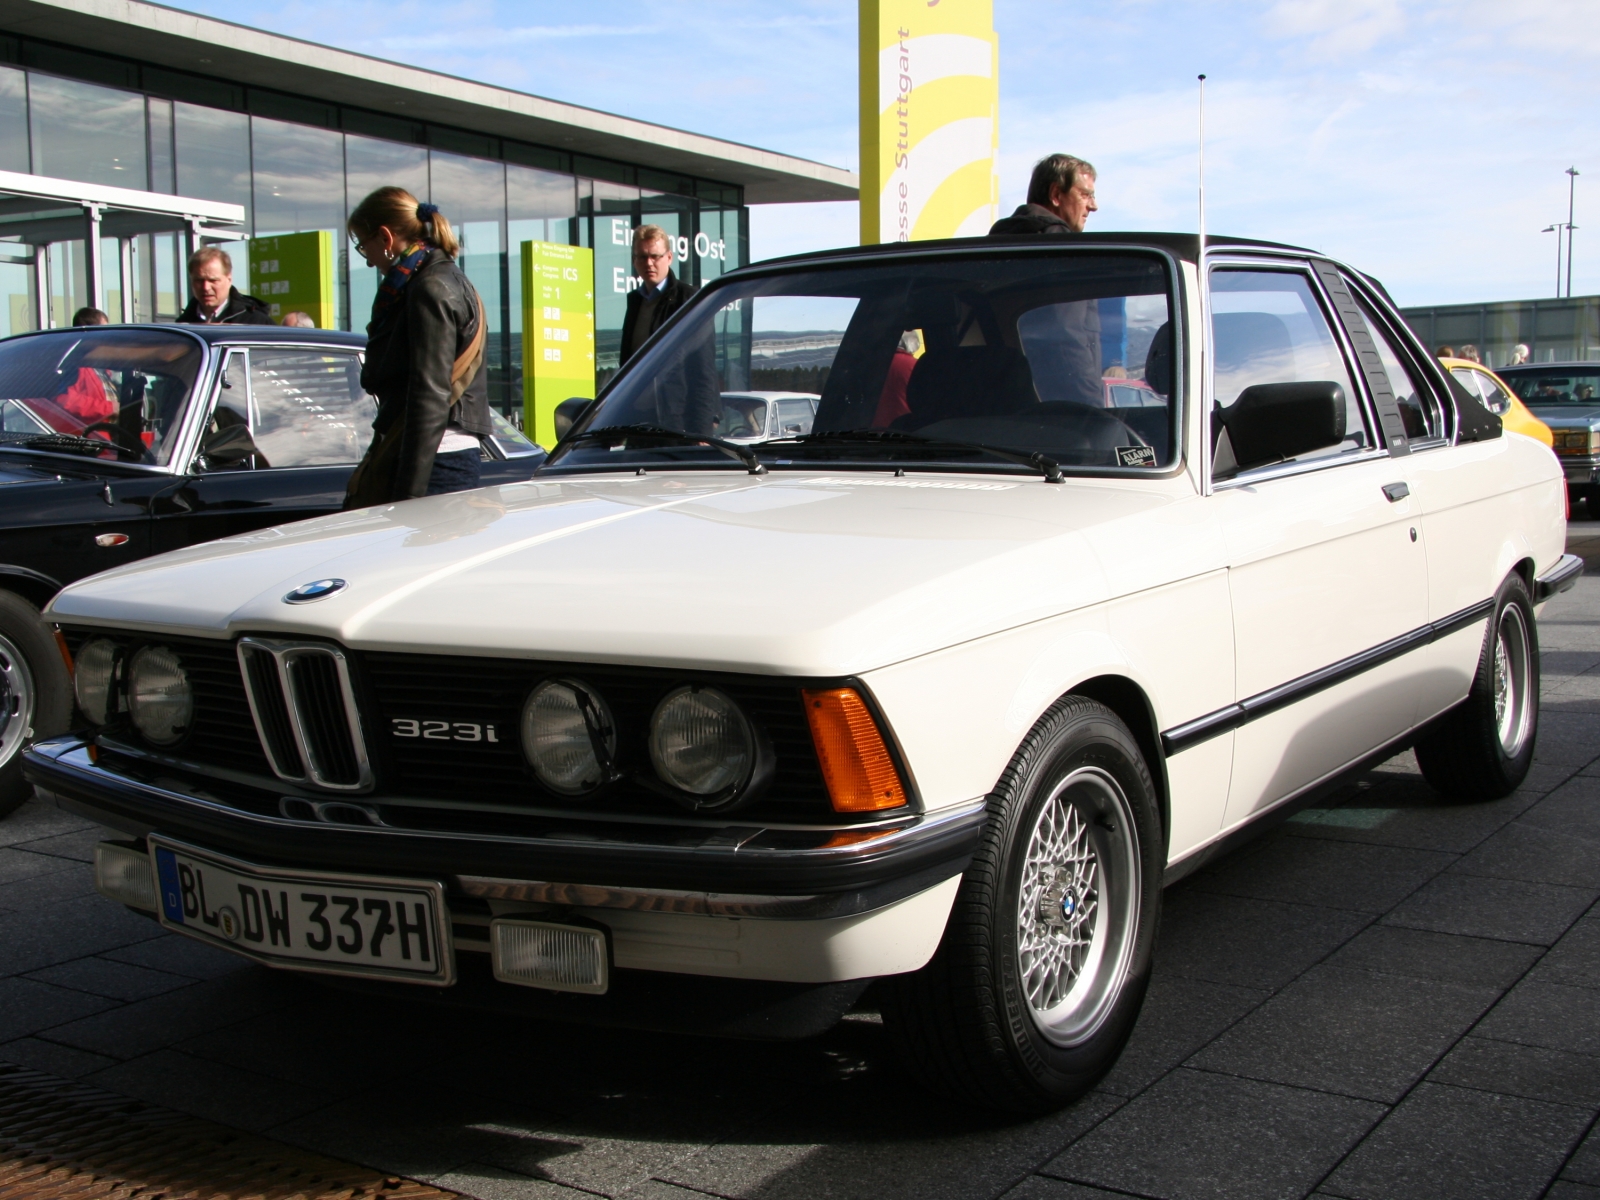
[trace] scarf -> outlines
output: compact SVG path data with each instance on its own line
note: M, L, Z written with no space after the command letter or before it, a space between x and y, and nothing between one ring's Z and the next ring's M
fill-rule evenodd
M373 304L372 317L369 334L373 326L379 324L380 318L401 300L403 291L430 248L426 245L420 245L395 263L386 275L379 288Z

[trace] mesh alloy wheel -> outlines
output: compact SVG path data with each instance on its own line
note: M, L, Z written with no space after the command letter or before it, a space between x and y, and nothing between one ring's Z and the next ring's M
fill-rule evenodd
M1514 758L1520 753L1529 735L1532 722L1529 700L1532 689L1531 658L1527 625L1521 609L1514 604L1505 606L1501 611L1494 652L1493 687L1496 729L1502 750L1507 757Z
M1026 850L1017 911L1017 949L1019 970L1031 1016L1045 1037L1056 1045L1072 1046L1092 1036L1103 1022L1126 979L1138 922L1141 867L1136 849L1128 835L1132 822L1130 803L1115 779L1099 767L1083 766L1067 775L1040 808Z
M27 743L32 734L37 704L35 685L26 660L15 644L0 633L0 767L9 764Z

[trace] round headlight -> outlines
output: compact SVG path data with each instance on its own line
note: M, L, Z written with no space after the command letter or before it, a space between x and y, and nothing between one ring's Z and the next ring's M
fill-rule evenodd
M608 779L616 748L615 721L600 694L578 681L567 679L545 680L529 696L522 711L521 734L524 752L540 782L561 795L580 795L593 790Z
M100 637L89 642L79 650L74 663L74 686L77 705L87 720L94 725L105 725L114 713L111 702L116 664L117 650L115 643Z
M147 740L158 745L169 745L178 741L190 725L193 712L193 695L187 675L174 652L163 646L147 646L135 653L129 666L128 679L129 708L133 724Z
M667 784L694 797L716 798L747 783L756 761L756 744L751 726L735 702L715 688L688 686L678 688L663 698L652 716L649 738L649 753L657 774Z

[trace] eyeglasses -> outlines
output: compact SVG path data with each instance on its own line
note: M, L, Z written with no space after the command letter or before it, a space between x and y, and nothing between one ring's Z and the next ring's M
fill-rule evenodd
M640 250L635 252L635 257L643 260L655 262L670 260L672 256L670 252L648 252Z

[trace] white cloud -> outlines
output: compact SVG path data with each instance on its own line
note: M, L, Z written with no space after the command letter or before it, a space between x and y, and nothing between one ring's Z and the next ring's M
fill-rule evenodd
M1405 18L1398 0L1279 0L1266 15L1266 29L1278 37L1309 38L1309 48L1313 53L1340 57L1367 52L1382 40L1399 34L1405 29Z

